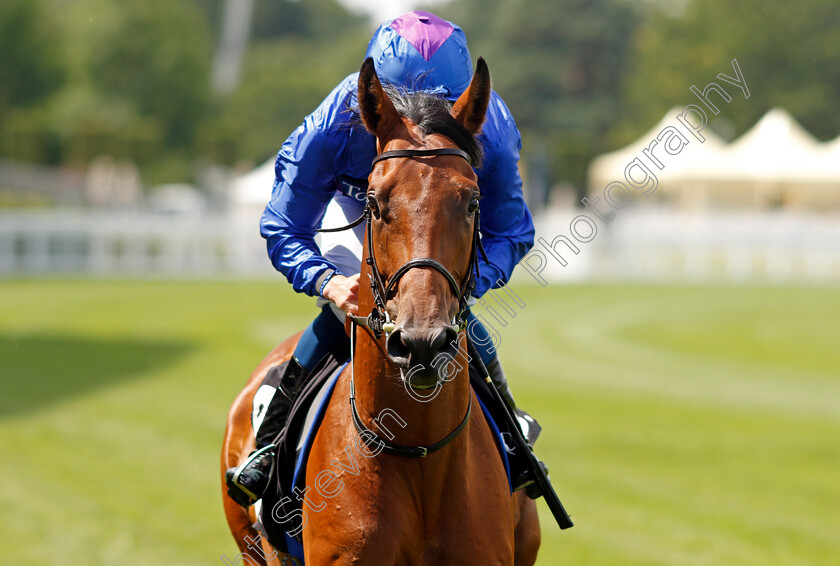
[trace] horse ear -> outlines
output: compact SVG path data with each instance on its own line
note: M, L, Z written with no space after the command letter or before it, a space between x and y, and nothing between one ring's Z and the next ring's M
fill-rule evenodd
M364 62L359 73L358 84L358 98L361 118L368 131L380 138L400 119L392 102L384 90L376 74L373 59L369 57Z
M451 112L454 118L466 128L473 135L477 134L480 130L485 118L491 92L491 80L488 67L483 58L479 57L477 61L476 69L469 87L457 100L454 104Z

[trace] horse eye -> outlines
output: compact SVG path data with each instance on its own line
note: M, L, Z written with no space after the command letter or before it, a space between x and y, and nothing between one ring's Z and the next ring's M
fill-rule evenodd
M374 218L379 219L380 217L380 212L378 204L375 197L369 195L367 198L367 205L373 214Z
M475 199L472 199L469 205L467 210L469 214L473 214L478 210L479 206L479 199L477 198L473 198Z

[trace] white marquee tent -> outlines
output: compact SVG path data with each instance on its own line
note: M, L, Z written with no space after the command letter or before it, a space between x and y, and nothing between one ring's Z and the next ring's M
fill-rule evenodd
M593 192L599 191L612 181L623 181L626 167L637 157L652 170L660 182L700 175L704 170L706 161L716 159L724 144L719 137L708 129L701 133L706 139L702 143L681 126L676 118L682 109L675 107L665 114L661 120L651 129L634 142L621 149L600 156L593 160L589 170L590 187ZM669 127L674 128L682 134L688 142L677 155L668 155L662 148L662 144L656 141L658 135ZM662 170L643 155L643 151L653 144L652 152L662 164Z
M596 158L590 167L590 192L597 195L609 181L623 181L625 167L638 157L649 166L653 167L642 153L665 127L674 126L683 131L690 143L678 154L663 159L664 169L651 168L660 182L657 198L673 201L685 208L773 206L777 205L810 208L840 207L840 137L832 142L820 143L801 127L789 113L780 109L772 109L747 132L728 146L708 129L701 132L707 139L702 145L675 119L681 109L672 109L652 130L624 148Z
M800 126L790 114L780 109L773 109L766 114L747 132L727 147L728 167L720 172L733 176L738 175L741 179L775 183L800 183L804 181L823 181L840 180L840 168L831 171L827 164L821 159L819 142Z
M275 174L274 170L275 158L273 157L251 171L233 179L230 190L230 205L233 212L240 216L255 216L258 220L271 197Z

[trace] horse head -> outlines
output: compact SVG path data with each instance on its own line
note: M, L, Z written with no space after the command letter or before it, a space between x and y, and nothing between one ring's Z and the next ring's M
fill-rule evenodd
M359 75L358 96L361 119L368 130L376 136L378 156L369 177L368 204L371 216L368 227L367 271L373 281L372 308L376 308L376 295L393 325L386 342L386 350L391 361L400 367L404 380L408 373L411 386L420 389L436 386L441 380L437 357L443 354L454 359L458 348L458 325L465 310L476 259L479 188L474 170L481 158L481 148L475 138L484 121L491 93L490 75L486 63L480 57L470 86L451 107L445 99L425 93L404 93L392 88L384 88L376 75L372 59L365 60Z

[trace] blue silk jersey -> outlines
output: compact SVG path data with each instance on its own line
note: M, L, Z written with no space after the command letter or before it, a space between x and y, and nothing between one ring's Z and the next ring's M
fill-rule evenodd
M330 201L337 191L357 200L359 215L363 210L371 162L376 154L376 139L364 127L351 109L356 105L358 72L343 80L286 140L277 156L272 196L263 214L260 227L273 265L285 275L296 291L316 296L325 275L338 268L322 256L314 238ZM488 289L500 286L508 281L515 266L534 245L534 225L523 196L518 164L521 139L513 118L500 96L493 90L482 130L478 137L484 148L483 165L476 170L481 196L481 236L490 263L480 258L480 275L474 295L480 298ZM427 12L415 11L385 23L375 32L368 47L367 56L373 57L378 76L382 82L438 94L453 101L468 87L472 72L472 64L464 35L460 28Z

